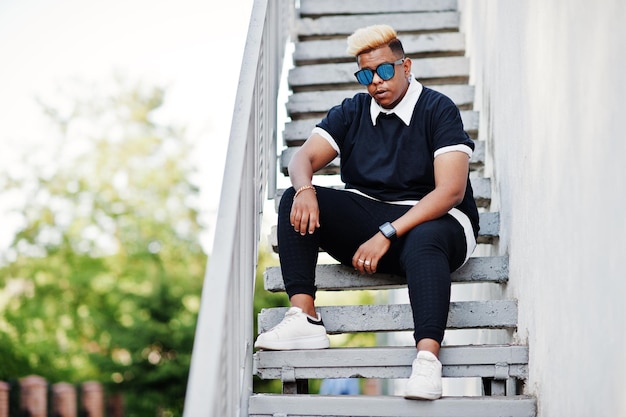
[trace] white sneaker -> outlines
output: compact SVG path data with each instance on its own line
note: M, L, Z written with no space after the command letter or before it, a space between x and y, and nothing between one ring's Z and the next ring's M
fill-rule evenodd
M329 339L319 313L318 312L316 320L303 312L299 307L291 307L286 313L284 319L276 326L264 333L259 335L255 343L255 348L273 350L319 349L324 349L329 347Z
M441 397L442 393L442 364L433 353L426 351L419 351L416 358L412 364L412 373L406 387L405 398L414 399L435 400Z

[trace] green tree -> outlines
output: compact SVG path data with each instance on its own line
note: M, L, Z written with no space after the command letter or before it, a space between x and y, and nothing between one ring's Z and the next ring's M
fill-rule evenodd
M12 215L18 225L14 238L0 269L0 380L35 374L43 376L50 382L97 380L103 382L109 391L121 390L126 397L127 416L181 415L206 256L200 245L201 224L199 220L198 191L192 180L195 173L190 162L192 147L185 139L185 130L158 122L158 112L164 103L165 89L117 79L111 90L104 92L80 82L74 92L65 90L50 103L41 103L55 128L49 139L54 146L42 146L43 155L35 149L25 156L20 168L4 172L0 180L0 192L14 200Z

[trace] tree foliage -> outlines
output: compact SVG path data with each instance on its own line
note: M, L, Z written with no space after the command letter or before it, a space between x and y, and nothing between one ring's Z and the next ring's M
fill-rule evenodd
M0 275L0 379L10 379L32 374L42 375L50 382L99 380L110 390L121 390L126 394L127 416L155 415L158 407L161 415L179 415L182 408L206 257L199 242L202 226L198 219L198 190L192 181L194 172L189 162L192 148L186 141L184 130L158 122L158 112L164 103L165 89L118 79L112 91L102 92L81 82L74 91L65 91L53 100L42 104L52 123L47 145L29 152L19 166L6 170L0 178L0 191L5 198L11 198L16 227L14 239L3 257Z

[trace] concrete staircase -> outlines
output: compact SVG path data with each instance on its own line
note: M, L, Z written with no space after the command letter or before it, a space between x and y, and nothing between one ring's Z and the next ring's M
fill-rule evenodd
M295 68L290 71L288 81L292 93L286 106L291 120L284 129L285 148L281 157L281 168L284 175L291 155L306 139L314 125L331 106L363 89L352 76L356 69L354 59L345 55L346 37L356 29L371 24L388 23L398 31L407 55L413 59L413 72L423 84L440 91L452 98L461 110L466 131L476 140L478 129L478 115L473 106L474 89L469 83L469 65L464 50L464 37L459 31L459 14L456 1L448 0L341 0L301 0L295 29L297 36L294 53ZM523 395L524 382L527 377L528 347L512 344L482 345L446 345L445 339L441 354L444 378L477 378L483 381L481 396L446 396L434 402L406 400L398 395L322 396L308 393L307 379L362 378L388 380L408 378L415 353L414 345L334 348L308 351L257 351L254 356L254 373L262 379L280 379L283 384L283 394L253 394L249 403L250 416L503 416L536 416L536 399ZM409 304L391 303L374 305L318 306L329 334L368 332L382 333L413 330ZM448 329L508 329L512 335L517 326L517 301L508 299L455 301L451 302ZM407 287L402 277L379 274L363 277L350 268L334 264L317 266L317 286L320 291L388 290ZM477 139L475 152L471 162L472 179L476 200L481 210L479 244L490 245L498 239L499 213L488 211L491 202L490 179L482 177L485 145ZM452 275L453 286L482 283L498 286L506 285L508 278L508 258L500 256L478 256L470 259L464 267ZM259 333L265 331L281 321L286 308L264 309L258 316ZM272 266L265 273L265 288L269 291L284 291L280 269ZM337 160L318 174L331 176L339 171ZM271 239L276 250L276 237L274 232ZM281 199L278 191L276 203Z

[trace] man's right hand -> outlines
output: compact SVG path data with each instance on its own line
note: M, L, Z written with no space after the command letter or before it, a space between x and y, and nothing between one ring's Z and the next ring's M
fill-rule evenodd
M315 229L320 227L319 218L319 208L316 194L314 189L304 189L294 199L291 210L290 217L291 224L294 228L294 230L304 236L307 232L311 234L315 232Z

